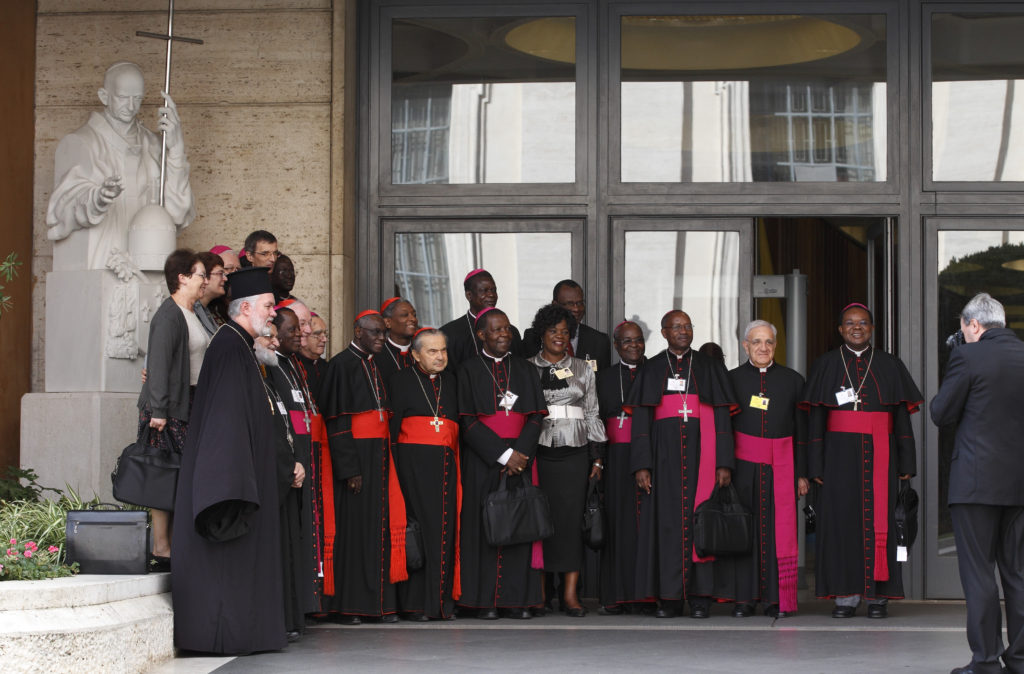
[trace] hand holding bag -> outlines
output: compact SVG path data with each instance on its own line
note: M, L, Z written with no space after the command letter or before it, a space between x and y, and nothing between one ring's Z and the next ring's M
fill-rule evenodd
M596 478L591 478L589 482L584 511L582 528L584 544L593 550L599 550L604 546L606 533L606 521L602 495L598 488L599 482Z
M909 548L913 545L916 538L918 527L918 520L919 498L917 493L910 485L908 480L900 480L898 493L894 509L895 539L898 546Z
M136 442L125 447L117 461L111 475L114 498L120 502L167 511L173 511L177 480L180 466L180 448L175 448L172 433L157 431L161 436L156 447L150 444L151 427L146 427Z
M707 500L696 507L694 514L694 550L699 557L739 555L750 552L752 545L752 518L750 513L739 501L738 493L731 483L727 488L716 486Z
M524 477L519 478L520 485L509 487L507 473L502 471L498 489L487 496L483 506L483 518L485 538L490 545L495 547L513 545L542 540L549 537L554 533L554 529L547 498L539 488L533 485Z

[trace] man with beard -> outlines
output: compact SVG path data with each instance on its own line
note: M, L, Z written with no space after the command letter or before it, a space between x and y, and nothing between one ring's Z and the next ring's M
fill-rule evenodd
M603 615L616 615L622 613L625 604L645 599L636 594L637 578L636 557L639 523L637 517L637 487L630 465L630 453L632 418L623 408L640 366L644 363L645 343L642 329L635 322L623 321L613 330L614 345L621 361L617 365L598 371L596 384L601 417L604 421L608 440L608 447L603 478L606 516L605 544L601 551L599 595L601 607L598 612ZM651 583L649 579L640 584L645 586ZM653 526L653 521L647 520L647 524Z
M714 580L711 559L698 557L694 548L692 522L694 509L709 497L715 485L728 486L734 462L730 415L737 407L724 366L692 350L693 327L689 316L681 310L672 310L661 319L661 332L669 347L644 363L627 398L627 409L632 410L631 465L640 494L638 517L650 517L646 510L653 507L656 526L654 540L647 540L642 530L638 546L638 581L650 577L643 570L657 568L656 587L637 586L639 598L656 597L661 601L656 617L669 618L680 614L682 600L689 600L692 618L708 618Z
M396 583L407 579L405 552L406 521L405 506L391 456L388 424L391 412L389 395L377 365L386 337L385 323L378 311L367 310L359 314L355 320L353 341L330 361L322 392L322 406L326 421L333 469L336 523L334 597L324 602L326 608L341 613L343 624L360 624L362 617L381 619L385 622L397 622Z
M608 367L611 362L611 350L608 335L582 323L585 313L586 304L582 287L576 282L570 279L565 279L556 284L553 290L552 303L564 308L572 314L577 323L577 330L570 343L568 355L584 359L596 373ZM523 340L525 355L532 356L540 350L540 337L529 327L524 333Z
M177 529L172 554L172 586L175 646L182 649L225 654L241 654L282 648L287 644L283 608L278 485L278 458L274 427L275 402L265 386L253 348L254 338L264 333L275 314L273 296L265 269L232 273L230 280L236 295L229 308L230 321L212 338L198 381L177 487L175 514L185 524Z
M753 515L754 540L751 554L721 558L715 562L715 580L719 595L735 598L733 617L751 616L758 601L763 602L767 616L782 617L796 610L798 570L797 499L807 493L806 464L806 415L797 408L805 381L799 373L774 362L777 329L767 321L755 320L747 326L742 344L750 360L728 373L740 405L740 413L733 418L736 464L732 480L741 502Z
M465 297L469 303L469 309L466 314L458 317L441 327L448 341L449 366L453 368L470 358L477 356L481 350L481 343L476 333L475 326L476 319L484 309L496 307L498 297L496 285L490 273L483 269L475 269L467 274L464 280ZM520 356L524 355L520 332L510 324L509 329L511 342L510 351L513 355Z
M418 328L418 321L415 309L409 301L399 297L394 297L385 301L381 306L380 312L388 329L387 339L378 364L381 370L382 376L387 383L397 371L410 367L414 363L410 350L412 337Z
M458 371L458 404L463 435L461 462L464 505L460 532L461 590L460 605L478 609L478 617L487 620L497 619L501 608L507 617L530 619L530 608L542 603L540 574L531 568L534 542L493 548L486 540L481 512L486 497L498 488L501 474L506 473L511 481L530 479L527 470L535 453L541 430L541 422L547 408L534 367L511 352L513 329L503 311L483 306L475 321L476 338L482 343L480 354L464 362Z
M836 600L832 618L852 618L862 598L868 601L868 618L887 618L887 600L903 598L902 575L895 538L888 535L893 529L898 480L908 480L916 471L915 443L909 417L924 401L902 361L870 345L873 323L870 311L863 304L852 303L841 311L838 330L845 344L817 359L810 370L801 406L808 411L808 476L821 486L816 512L816 595Z
M390 379L391 405L394 412L391 423L396 469L406 503L408 521L418 523L422 536L423 566L409 572L409 579L398 585L399 604L408 619L416 621L454 618L454 601L460 596L457 575L459 567L457 546L461 492L458 450L458 415L455 375L445 369L447 365L446 338L439 329L423 328L412 338L411 351L415 364L394 374Z

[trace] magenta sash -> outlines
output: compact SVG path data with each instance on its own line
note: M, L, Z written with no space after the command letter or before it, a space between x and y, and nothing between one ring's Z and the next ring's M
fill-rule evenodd
M507 415L502 412L494 415L478 415L479 420L503 439L510 440L518 437L526 423L526 414L511 412ZM538 540L532 543L531 558L531 567L535 569L543 569L543 551L542 542ZM531 481L534 486L539 485L539 476L535 459L532 463L531 476Z
M622 421L622 428L619 427L619 417L615 416L605 420L605 426L609 444L629 444L631 441L631 430L632 418L628 413Z
M307 426L305 418L304 412L297 410L289 410L289 416L295 433L299 435L305 435L310 434L310 430ZM310 418L310 425L312 422L312 415Z
M700 449L696 497L693 505L694 509L709 498L716 483L716 434L713 406L700 401L697 395L693 394L682 395L676 392L664 393L660 403L654 410L654 420L676 417L683 418L685 409L687 417L699 418L700 440ZM692 556L694 562L709 562L714 560L713 556L699 557L694 549Z
M878 581L886 581L890 578L887 561L888 515L888 477L890 450L889 437L893 428L892 417L889 412L875 412L840 410L828 410L827 431L834 432L868 434L872 436L873 446L872 494L873 504L873 526L875 543L873 580Z
M765 438L734 432L736 458L744 461L771 465L773 470L774 516L775 541L779 580L779 610L785 612L797 611L798 542L796 531L797 516L796 509L796 497L793 492L794 480L793 437L775 438Z

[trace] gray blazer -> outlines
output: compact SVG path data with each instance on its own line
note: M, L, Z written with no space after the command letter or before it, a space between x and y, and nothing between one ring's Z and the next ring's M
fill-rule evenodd
M1024 343L1008 328L993 328L985 331L978 342L959 346L953 350L940 390L930 403L931 420L938 425L958 423L951 465L948 502L952 504L980 504L1006 506L1024 506L1024 415L1021 411L1020 396L1024 386Z
M190 373L188 328L184 315L170 296L161 305L152 318L149 335L146 364L147 378L137 402L140 411L148 402L154 418L174 418L187 421L189 417L189 389Z

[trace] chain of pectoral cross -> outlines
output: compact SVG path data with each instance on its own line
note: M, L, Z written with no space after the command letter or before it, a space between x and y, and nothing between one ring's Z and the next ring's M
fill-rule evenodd
M684 417L684 423L688 422L688 416L695 411L688 407L686 397L688 393L689 384L692 377L692 353L690 353L690 359L688 363L688 370L684 385L682 392L676 391L682 401L682 409L676 411ZM666 349L666 358L674 377L678 380L679 374L674 372L675 368ZM683 358L686 354L678 356L677 360Z
M444 420L439 418L441 393L443 385L443 380L437 374L437 389L435 395L435 403L432 407L430 399L427 394L421 378L417 371L416 379L420 386L422 392L433 415L433 421L428 423L434 427L435 433L439 433L441 425L444 425ZM431 380L432 386L433 389L433 380Z
M875 351L872 349L866 369L860 383L855 392L854 403L854 411L858 410L859 406L862 401L860 395L866 381L870 372L872 362ZM849 381L851 391L853 388L853 380L850 374L845 358L840 351L840 356L843 363L847 379Z

